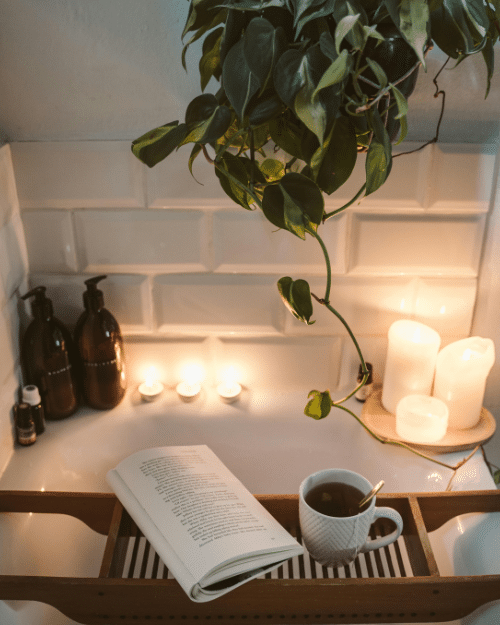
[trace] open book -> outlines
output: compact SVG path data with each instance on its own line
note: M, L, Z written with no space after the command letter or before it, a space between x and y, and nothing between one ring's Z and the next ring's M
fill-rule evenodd
M129 456L107 474L107 481L122 504L184 590L193 601L202 602L211 600L279 566L289 558L302 554L303 548L269 513L206 445L148 448Z

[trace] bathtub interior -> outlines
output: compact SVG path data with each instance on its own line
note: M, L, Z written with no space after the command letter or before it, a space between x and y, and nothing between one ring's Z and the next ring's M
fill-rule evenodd
M373 483L385 479L384 492L424 492L445 490L452 476L451 471L398 448L382 445L367 435L353 417L339 411L323 421L316 422L303 416L303 395L298 393L248 394L235 404L228 405L207 394L196 403L186 404L169 396L154 404L139 403L133 395L128 395L119 407L107 412L84 410L61 422L50 422L44 435L31 448L18 448L0 481L2 489L111 492L105 480L105 473L130 453L148 447L168 445L207 444L252 493L296 493L303 478L316 470L336 466L360 472ZM1 574L45 575L91 577L98 575L105 539L74 518L64 515L17 513L0 517ZM499 513L487 515L461 515L429 535L441 575L499 573L500 552ZM0 622L4 625L74 625L72 621L49 606L32 602L0 602ZM453 477L452 490L492 489L493 483L481 456L479 452ZM466 625L489 625L488 612L484 610L475 620L469 620ZM445 462L455 463L463 454L444 455ZM351 399L349 406L359 414L362 405ZM495 606L496 623L500 622L500 610Z

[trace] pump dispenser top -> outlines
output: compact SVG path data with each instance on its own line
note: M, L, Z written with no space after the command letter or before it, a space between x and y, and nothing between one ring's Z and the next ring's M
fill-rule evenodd
M32 384L38 387L41 397L46 419L62 419L72 414L78 406L78 395L75 366L76 355L71 335L65 326L53 316L53 303L46 295L46 286L38 286L22 296L23 300L33 298L31 304L33 319L26 331L22 343L21 355L26 384Z
M98 283L107 277L105 274L84 280L87 289L83 294L83 301L85 308L77 323L75 331L75 340L79 356L80 369L83 386L83 395L86 402L89 406L99 409L110 409L117 405L123 398L126 387L123 341L119 325L115 318L104 306L104 299L103 292L97 288Z

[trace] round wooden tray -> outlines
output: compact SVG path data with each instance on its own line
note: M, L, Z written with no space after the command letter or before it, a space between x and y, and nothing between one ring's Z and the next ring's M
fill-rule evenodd
M380 386L374 390L363 404L361 418L368 427L379 436L385 439L401 441L420 449L426 449L433 452L451 452L471 449L480 444L487 442L494 434L496 427L496 422L492 414L483 407L481 413L480 420L475 427L463 430L449 430L443 439L436 443L417 444L406 441L399 436L396 431L396 416L384 409L381 401L382 389Z

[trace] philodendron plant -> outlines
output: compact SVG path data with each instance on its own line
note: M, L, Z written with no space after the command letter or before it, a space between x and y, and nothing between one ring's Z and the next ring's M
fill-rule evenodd
M408 99L414 88L419 68L426 68L426 53L435 45L458 64L472 54L481 53L486 66L486 96L494 70L494 45L500 34L500 0L191 0L183 37L187 39L181 59L185 68L185 52L194 41L204 38L199 68L202 93L212 79L221 84L215 93L203 93L189 103L183 122L173 121L146 133L132 143L132 152L150 168L187 143L192 146L188 161L189 170L200 153L213 167L223 191L245 210L260 210L273 225L301 239L312 238L320 244L326 263L326 288L322 297L311 293L307 281L284 276L277 282L280 295L293 315L306 324L312 324L313 299L330 310L344 324L357 349L364 374L361 386L369 377L360 348L347 323L330 303L331 263L320 233L324 223L362 196L372 194L388 179L392 164L392 144L403 142L407 131ZM323 194L333 195L349 179L360 152L366 153L366 181L350 203L326 212ZM343 404L356 390L335 403L328 392L311 391L305 414L323 419L333 406L348 410Z

